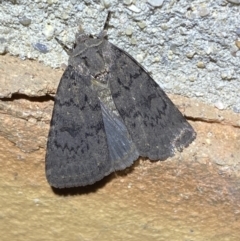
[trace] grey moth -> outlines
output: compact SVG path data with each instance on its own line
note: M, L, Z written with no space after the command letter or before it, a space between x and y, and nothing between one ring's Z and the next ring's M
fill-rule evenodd
M127 53L109 42L102 33L97 39L81 33L76 38L76 44L70 54L68 66L61 79L57 90L47 145L46 160L46 176L50 185L57 188L64 188L82 186L93 184L112 172L130 167L139 156L146 157L152 160L163 160L173 155L176 149L181 150L189 145L194 139L196 134L191 126L160 87L136 60Z

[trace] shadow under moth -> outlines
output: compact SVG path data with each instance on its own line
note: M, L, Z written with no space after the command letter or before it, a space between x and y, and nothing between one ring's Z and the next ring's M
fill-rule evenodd
M90 185L100 180L105 176L115 171L124 169L132 165L139 156L146 157L152 160L163 160L173 155L176 149L180 151L194 140L196 134L190 125L160 87L134 58L124 51L107 41L103 33L97 39L80 33L76 38L76 44L70 54L68 65L61 79L57 90L47 145L46 160L46 176L50 185L57 188L64 188Z

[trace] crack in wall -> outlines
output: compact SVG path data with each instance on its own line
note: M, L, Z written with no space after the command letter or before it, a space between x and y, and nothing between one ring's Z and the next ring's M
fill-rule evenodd
M11 97L10 98L4 97L5 98L0 98L0 103L3 102L13 102L19 100L24 100L29 101L29 103L46 103L50 101L54 102L55 97L47 94L43 96L30 96L23 94L17 93L13 93ZM232 126L232 127L240 129L240 124L231 124L231 119L227 120L225 118L221 120L216 119L211 119L206 117L202 118L202 117L188 115L184 114L185 118L189 121L197 122L201 122L211 124L218 124L226 126ZM18 115L21 110L15 110L13 108L11 113L11 108L7 107L4 109L0 104L0 114L4 114L29 121L30 118L34 119L38 122L42 121L46 123L50 123L50 118L49 120L45 120L40 116L41 117L37 117L35 116L30 114L31 111L35 111L33 109L31 110L26 110L30 113L29 114L28 116L20 116ZM18 114L13 111L17 112L18 111ZM41 110L44 112L44 109Z

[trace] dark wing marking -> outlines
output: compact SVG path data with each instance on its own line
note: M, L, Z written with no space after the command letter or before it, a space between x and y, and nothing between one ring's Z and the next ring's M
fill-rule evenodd
M47 146L46 161L46 174L48 182L53 186L59 188L90 185L94 183L113 171L112 164L109 158L109 154L103 120L100 102L96 93L88 85L90 81L87 76L81 76L72 66L68 66L62 77L57 91L52 118L51 123Z
M133 142L130 135L129 134L126 127L123 122L121 118L117 116L110 112L105 105L101 103L103 117L104 125L107 137L109 152L111 161L113 164L114 170L122 170L132 165L135 160L139 157L139 154L134 143Z
M180 150L191 143L195 137L195 133L193 129L180 112L174 105L164 92L142 67L130 56L122 50L109 43L114 57L113 57L109 72L109 82L114 102L139 152L140 156L148 157L153 160L164 159L174 154L174 150L175 148Z

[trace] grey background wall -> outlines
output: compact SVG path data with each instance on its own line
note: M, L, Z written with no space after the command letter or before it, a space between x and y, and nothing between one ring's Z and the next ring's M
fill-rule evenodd
M1 0L0 5L0 54L10 53L18 56L22 59L35 59L53 67L60 67L63 63L67 64L68 56L54 38L57 37L70 47L73 45L76 33L80 25L84 28L85 32L96 36L102 30L108 11L112 12L108 34L108 40L128 52L148 70L163 89L167 92L193 97L214 105L220 109L232 109L235 113L240 113L240 8L240 0L195 0L191 1L181 0L134 0L113 1L107 0L98 1L90 0L81 1L73 0L68 1L62 0Z

